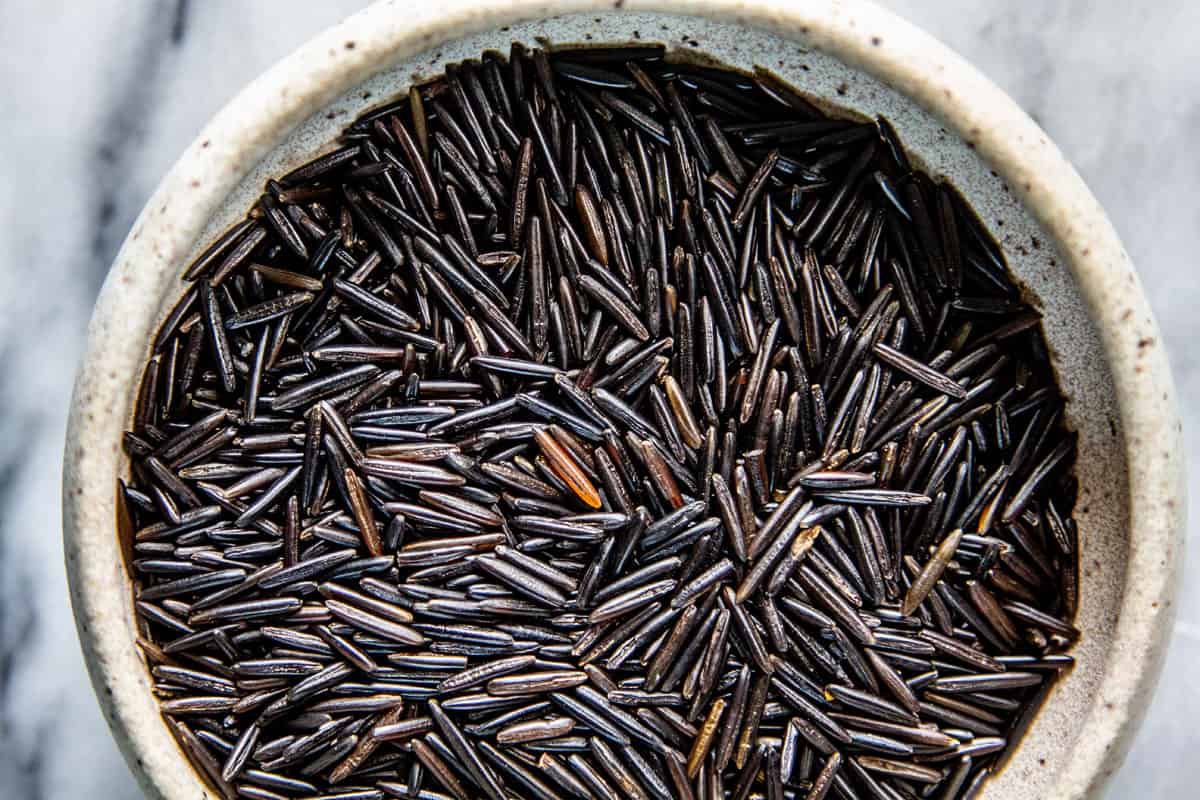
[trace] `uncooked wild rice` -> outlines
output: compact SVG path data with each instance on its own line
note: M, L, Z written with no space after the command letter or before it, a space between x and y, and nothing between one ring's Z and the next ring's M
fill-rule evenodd
M164 715L191 761L222 797L421 798L957 798L972 795L1011 747L1069 659L1076 582L1073 447L1035 313L1019 296L999 249L953 187L914 170L888 121L834 118L763 70L749 75L672 59L660 46L549 51L514 48L507 59L489 53L354 121L333 150L270 183L253 209L188 268L186 294L158 332L126 442L132 477L121 489L129 515L141 639Z

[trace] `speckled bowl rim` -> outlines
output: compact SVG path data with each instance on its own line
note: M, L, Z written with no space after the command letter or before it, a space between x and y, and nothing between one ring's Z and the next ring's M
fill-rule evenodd
M138 375L157 309L147 299L178 274L182 260L219 205L262 157L311 113L378 71L443 41L545 16L621 8L720 19L768 30L784 38L803 36L811 45L884 81L941 119L992 165L1058 246L1099 331L1109 363L1122 422L1129 473L1130 546L1122 601L1102 695L1094 698L1083 736L1062 766L1053 798L1094 797L1118 766L1143 715L1158 676L1173 613L1185 515L1184 470L1173 384L1160 336L1137 277L1113 227L1086 185L1045 134L1011 99L954 52L900 18L864 0L758 0L444 0L417 4L391 1L378 3L318 36L258 78L217 114L162 181L125 241L100 292L73 398L64 455L63 514L66 565L78 630L94 688L123 753L147 794L172 800L208 796L168 732L154 700L139 682L121 678L146 669L129 635L126 565L114 528L114 476L118 474L120 435L126 425L132 376Z

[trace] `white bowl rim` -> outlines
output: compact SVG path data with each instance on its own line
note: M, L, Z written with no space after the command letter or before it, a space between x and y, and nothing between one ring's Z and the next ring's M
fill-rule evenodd
M1122 645L1110 659L1102 697L1095 698L1083 737L1062 767L1054 797L1092 797L1117 768L1143 715L1160 669L1177 586L1185 513L1184 471L1173 383L1157 327L1137 277L1111 223L1086 185L1041 129L1008 96L950 49L900 18L866 0L460 0L415 4L384 0L320 34L251 83L212 119L159 185L120 250L97 301L71 407L64 459L63 516L66 562L74 612L94 688L126 758L147 793L171 799L197 796L200 785L191 770L180 770L180 752L141 683L119 678L145 666L128 636L125 562L113 530L113 484L130 393L128 376L139 374L146 339L155 322L145 300L169 275L178 275L182 259L220 202L270 148L312 112L376 72L443 41L544 16L620 8L732 20L787 36L801 35L818 48L881 79L927 109L975 146L1056 242L1099 331L1109 363L1123 425L1131 491L1129 557L1115 640Z

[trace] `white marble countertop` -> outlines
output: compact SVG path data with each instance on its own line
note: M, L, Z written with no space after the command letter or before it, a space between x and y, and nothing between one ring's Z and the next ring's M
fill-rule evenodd
M71 382L95 292L131 222L157 181L211 114L259 72L327 25L362 6L363 0L209 2L128 0L6 2L0 24L0 797L36 800L87 796L115 800L133 800L139 793L99 714L75 638L62 568L58 493L62 440ZM1194 53L1200 3L1160 0L1145 11L1133 2L1031 3L1024 0L884 0L888 5L946 41L1003 87L1042 124L1080 170L1113 219L1142 276L1172 357L1190 449L1200 453L1200 351L1190 347L1200 330L1200 280L1194 259L1200 250L1200 206L1193 193L1200 180L1200 149L1194 141L1200 117L1200 73ZM1166 671L1139 738L1113 784L1109 798L1195 796L1200 690L1191 671L1200 661L1200 551L1194 545L1187 554L1185 582ZM1200 465L1194 462L1190 486L1197 497Z

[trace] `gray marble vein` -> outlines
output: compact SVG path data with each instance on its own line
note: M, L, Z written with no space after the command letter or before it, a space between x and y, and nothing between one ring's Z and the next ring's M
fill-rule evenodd
M71 383L93 297L118 245L157 181L208 118L244 84L317 31L362 6L361 0L326 0L322 3L149 0L6 3L0 11L0 621L0 798L88 797L131 800L139 795L97 709L75 639L61 562L58 499L61 447ZM1200 331L1200 282L1193 253L1200 252L1200 205L1192 198L1200 179L1200 150L1193 141L1200 124L1200 79L1193 39L1200 26L1200 4L1169 0L1153 4L995 0L884 0L888 5L953 46L1010 93L1043 125L1080 170L1113 218L1143 278L1176 370L1189 449L1200 453L1200 351L1190 346ZM1142 733L1109 792L1110 798L1194 796L1200 764L1194 755L1200 692L1190 670L1200 661L1200 550L1190 548L1169 663ZM1199 489L1200 469L1192 469L1191 488Z

